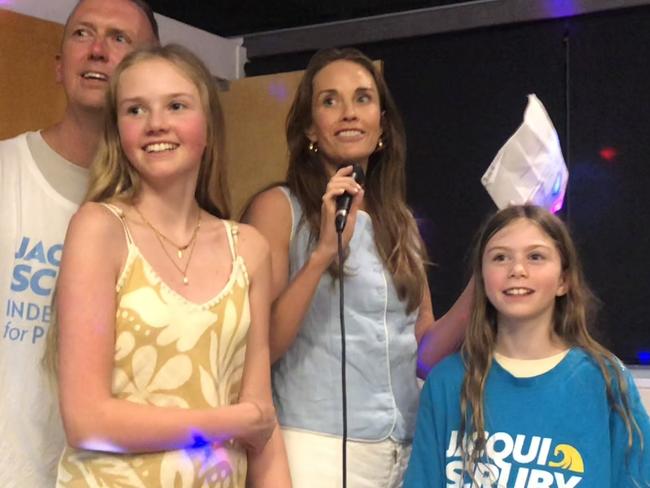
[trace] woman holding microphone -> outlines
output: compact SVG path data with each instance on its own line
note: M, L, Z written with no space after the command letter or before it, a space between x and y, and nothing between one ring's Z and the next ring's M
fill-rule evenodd
M341 334L339 326L339 294L337 240L335 223L336 199L346 192L353 196L342 238L345 256L343 266L345 292L347 424L347 474L350 487L399 487L410 451L419 394L415 370L425 372L441 358L453 351L462 338L471 299L466 291L443 319L434 321L425 267L426 255L415 221L405 201L405 170L406 146L403 124L384 79L372 62L356 49L324 49L313 56L299 86L287 119L289 162L286 186L274 187L256 196L243 217L267 238L271 247L273 303L270 332L274 398L286 445L293 484L297 488L338 486L341 479L342 400L341 383ZM366 173L363 187L352 176L354 162Z

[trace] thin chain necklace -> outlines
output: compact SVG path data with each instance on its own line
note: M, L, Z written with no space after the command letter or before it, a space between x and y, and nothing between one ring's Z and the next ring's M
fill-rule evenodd
M138 214L145 224L149 226L160 240L161 239L165 241L176 249L177 253L178 259L182 259L183 255L183 251L187 250L193 243L196 238L198 231L200 227L201 219L201 213L200 208L197 219L197 223L187 244L183 245L179 245L165 235L161 232L148 221L138 209L134 205L134 208Z
M201 221L201 213L200 208L197 220L197 224L188 243L183 246L179 246L153 226L144 216L137 207L133 206L135 210L146 225L151 228L165 254L177 270L183 277L183 284L188 286L189 282L187 273L195 245L197 236ZM177 255L179 259L182 259L182 251L189 249L187 260L183 268L179 266L168 251L164 244L163 240L166 241L177 249Z

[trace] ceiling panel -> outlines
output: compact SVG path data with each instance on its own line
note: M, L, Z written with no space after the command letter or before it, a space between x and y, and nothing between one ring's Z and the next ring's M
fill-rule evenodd
M462 3L472 3L465 0L354 0L294 0L272 1L248 0L150 0L149 3L156 12L193 26L224 37L240 36L252 33L276 30L366 17L424 8Z

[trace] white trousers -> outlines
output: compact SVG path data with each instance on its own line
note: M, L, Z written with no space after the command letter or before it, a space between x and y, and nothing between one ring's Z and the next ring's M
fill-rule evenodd
M285 428L282 429L293 484L293 488L336 488L342 485L342 438ZM400 488L411 451L411 444L402 444L390 439L377 442L347 441L347 488Z

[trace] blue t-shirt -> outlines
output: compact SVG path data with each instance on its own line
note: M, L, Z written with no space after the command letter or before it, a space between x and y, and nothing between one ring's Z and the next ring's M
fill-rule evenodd
M650 486L650 449L641 450L639 437L635 435L632 450L627 453L627 432L620 416L613 410L608 402L604 378L596 363L581 349L572 349L558 365L546 373L530 378L516 378L494 361L488 376L484 401L488 459L478 467L484 475L476 477L486 481L471 486L521 488L561 487L570 488L617 488ZM403 488L470 487L469 477L461 483L463 462L457 447L458 432L460 425L460 390L465 371L460 355L456 354L443 360L429 375L421 395L413 449ZM622 369L628 383L630 407L647 444L650 440L650 421L629 371Z

